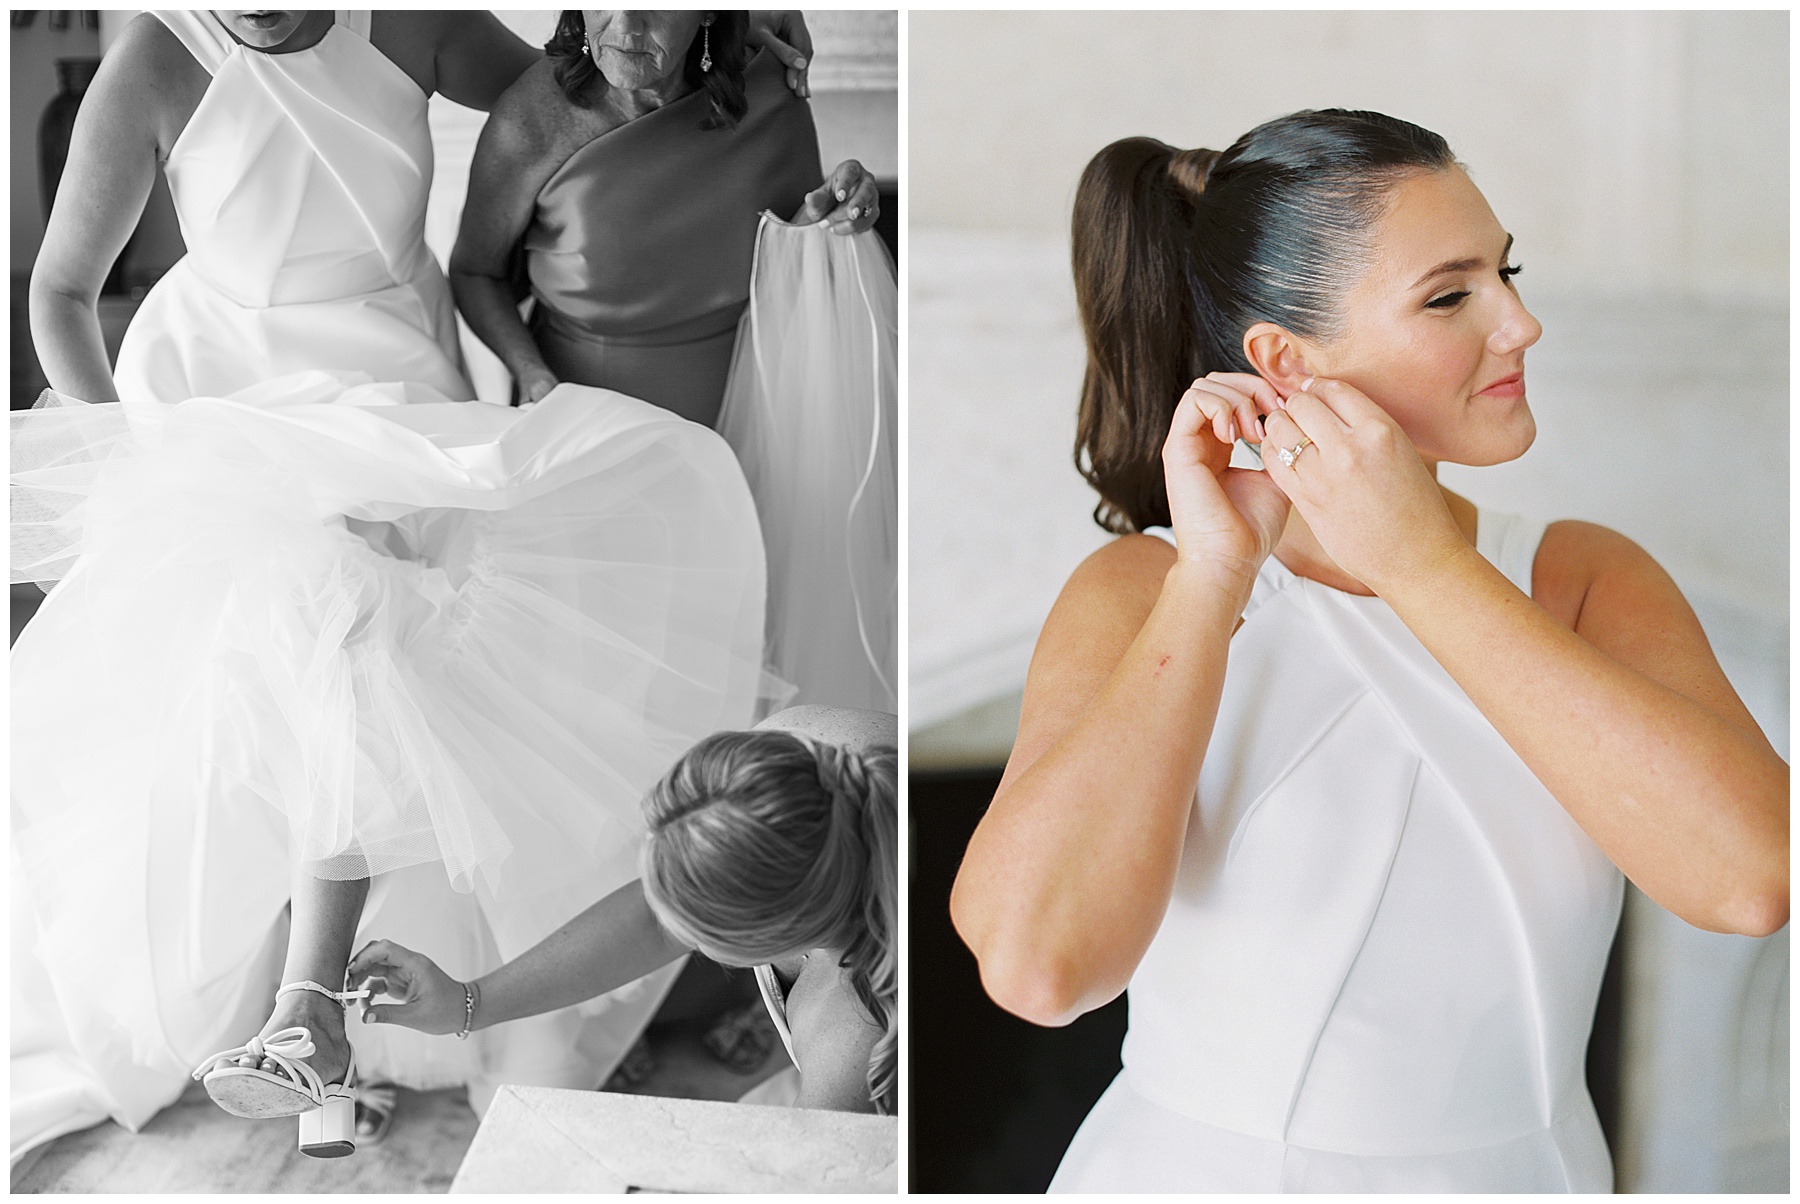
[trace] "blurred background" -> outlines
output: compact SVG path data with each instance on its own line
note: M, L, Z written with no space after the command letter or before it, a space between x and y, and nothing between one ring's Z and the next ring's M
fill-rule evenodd
M950 880L1009 753L1035 633L1070 570L1108 537L1089 518L1096 499L1071 465L1074 418L1084 358L1068 265L1068 215L1081 167L1106 142L1135 133L1220 151L1257 123L1303 107L1370 108L1403 117L1445 136L1516 241L1520 293L1546 329L1526 363L1539 440L1521 461L1489 469L1443 468L1443 482L1481 504L1545 520L1579 517L1612 526L1646 546L1685 589L1734 684L1784 757L1788 756L1789 18L1785 12L1529 13L913 13L909 15L910 794L913 849L910 1030L913 1190L1042 1190L1088 1106L1117 1070L1123 999L1063 1030L1036 1030L988 1005L945 915ZM1788 930L1758 941L1697 932L1631 891L1590 1048L1589 1075L1623 1191L1786 1191L1788 1183Z

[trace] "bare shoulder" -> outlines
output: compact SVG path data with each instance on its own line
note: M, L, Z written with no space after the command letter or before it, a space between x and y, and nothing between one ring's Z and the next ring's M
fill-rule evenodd
M839 1111L872 1112L867 1079L869 1059L883 1032L858 1000L849 972L827 955L816 953L808 958L787 997L786 1010L802 1084L797 1106Z
M543 158L580 137L580 115L564 94L554 75L555 63L548 59L539 59L530 66L500 95L489 115L488 127L494 129L498 143L520 158Z
M1640 585L1661 593L1675 587L1652 557L1630 538L1600 524L1579 520L1559 520L1548 525L1533 563L1532 598L1566 626L1576 631L1591 593L1600 584L1614 591Z
M1762 731L1721 668L1701 623L1677 584L1647 551L1626 536L1597 524L1567 520L1549 525L1539 549L1533 570L1533 597L1579 636L1631 669L1700 703L1721 717L1760 737Z
M125 124L145 130L164 152L174 143L211 82L211 76L174 33L160 20L146 11L133 18L110 47L84 101L84 108L108 125Z
M196 61L177 35L161 20L149 12L142 12L130 20L113 43L106 56L109 63L117 63L119 69L130 72L153 72L189 68L205 74L205 69Z
M772 729L789 731L829 743L860 749L882 746L897 747L898 735L897 716L886 712L814 705L805 705L787 708L770 716L756 726L760 729Z
M1024 770L1078 718L1114 670L1156 606L1165 578L1177 559L1173 547L1154 536L1136 534L1119 537L1091 554L1072 572L1039 633L1026 679L1019 730L1007 769L1008 780Z
M1129 627L1133 636L1154 606L1168 572L1175 565L1175 549L1167 542L1154 536L1135 534L1120 537L1091 553L1073 572L1060 594L1045 628L1070 626L1083 629L1094 623L1106 628Z

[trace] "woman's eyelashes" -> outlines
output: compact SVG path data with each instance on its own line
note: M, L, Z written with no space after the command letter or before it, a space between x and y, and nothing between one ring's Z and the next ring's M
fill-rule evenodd
M1453 309L1471 294L1466 290L1458 290L1435 297L1425 303L1427 308L1438 309ZM1522 265L1504 265L1499 268L1497 273L1501 280L1510 287L1513 278L1523 271Z

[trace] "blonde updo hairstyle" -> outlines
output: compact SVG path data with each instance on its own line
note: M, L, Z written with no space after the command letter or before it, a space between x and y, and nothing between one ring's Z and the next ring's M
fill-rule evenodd
M897 854L896 753L891 747L858 751L773 729L716 733L687 752L643 802L649 837L642 856L642 883L649 904L671 935L721 959L755 965L818 947L836 951L863 1008L882 1033L871 1055L867 1079L870 1099L879 1112L894 1113L897 1093Z

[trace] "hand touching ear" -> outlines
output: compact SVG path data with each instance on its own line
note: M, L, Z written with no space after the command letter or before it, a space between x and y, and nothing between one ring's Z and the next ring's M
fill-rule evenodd
M1434 477L1409 438L1386 412L1353 386L1338 380L1308 379L1263 420L1270 445L1262 456L1268 477L1294 505L1333 562L1378 594L1425 578L1471 547L1457 526ZM1271 450L1286 449L1292 462Z
M1165 482L1179 556L1187 560L1205 560L1225 569L1245 590L1279 539L1289 510L1286 501L1263 472L1229 467L1230 432L1235 430L1241 412L1253 415L1240 420L1255 425L1256 398L1238 387L1259 386L1265 403L1272 405L1273 393L1265 381L1230 373L1234 385L1219 378L1228 374L1214 374L1194 382L1177 406L1162 452Z

